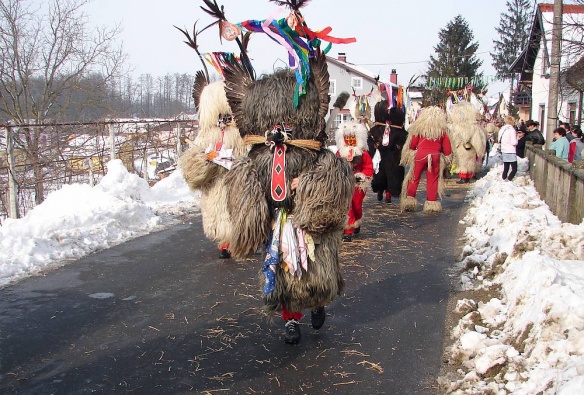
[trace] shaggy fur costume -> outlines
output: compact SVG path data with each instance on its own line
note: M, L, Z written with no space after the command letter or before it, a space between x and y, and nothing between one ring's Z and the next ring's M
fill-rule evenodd
M336 132L335 137L337 149L337 156L346 159L350 163L357 183L356 183L351 203L348 212L348 218L344 233L347 234L353 234L355 228L361 227L363 216L363 201L365 197L367 186L374 172L372 160L367 150L367 129L365 125L351 120L342 122Z
M427 160L430 155L427 151L422 152L419 146L415 149L412 149L412 142L413 138L431 140L437 143L446 140L442 147L446 146L446 152L441 152L437 150L431 154L440 156L437 189L438 198L442 196L444 187L443 177L444 169L451 153L451 149L447 129L446 116L441 108L433 106L424 108L420 111L418 118L410 125L407 138L402 153L401 165L409 167L409 170L404 180L400 200L400 207L401 211L414 211L417 207L417 202L415 196L408 196L408 183L413 180L416 166L429 167L438 165ZM442 209L440 201L436 201L432 200L433 203L428 203L424 205L424 211L431 212L438 212Z
M482 161L476 158L483 158L486 152L486 132L480 125L477 118L480 114L470 102L462 101L453 105L448 116L448 125L453 151L453 158L457 173L470 173L474 174L480 172Z
M223 81L217 81L203 87L200 96L194 100L201 105L198 109L199 117L199 130L192 147L183 154L179 160L179 164L186 182L192 190L201 190L201 196L200 206L202 217L204 234L210 239L216 242L220 246L229 242L231 238L231 222L227 207L227 192L228 188L225 182L225 177L228 172L227 169L209 160L204 151L210 146L214 147L219 142L223 141L223 147L233 149L233 155L245 155L245 149L237 127L228 124L223 133L218 125L219 114L232 114L226 98ZM195 89L194 94L199 90Z
M232 219L233 233L230 248L232 256L242 258L264 246L268 239L276 208L285 208L294 226L309 233L315 241L314 260L309 259L307 272L303 272L301 278L291 275L278 266L276 270L276 289L264 298L268 311L276 311L284 304L288 311L298 311L325 306L342 292L344 285L339 258L341 235L355 180L349 164L324 147L326 137L324 133L325 119L328 109L329 77L324 54L310 61L312 71L307 87L306 94L301 96L296 109L293 100L296 81L293 71L281 70L254 81L240 64L233 61L225 71L227 97L242 136L268 136L274 125L287 124L290 128L288 140L315 140L321 144L319 149L300 148L286 141L285 166L287 193L285 200L275 202L271 196L271 176L274 150L265 144L253 144L247 157L237 158L225 182L233 187L228 190L228 208ZM298 184L294 192L290 188L290 183L298 177ZM265 280L262 273L262 287Z

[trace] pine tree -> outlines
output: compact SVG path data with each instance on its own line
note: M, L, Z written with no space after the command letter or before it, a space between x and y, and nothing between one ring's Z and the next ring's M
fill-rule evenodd
M500 25L495 29L499 36L499 40L493 40L494 46L494 50L490 54L492 58L492 66L494 67L501 79L510 81L510 92L514 92L514 74L510 72L510 66L520 54L522 50L526 47L529 36L529 30L532 11L530 4L530 0L508 0L506 4L507 8L507 13L501 13Z
M462 80L474 78L478 81L482 79L482 73L477 72L482 63L475 55L479 46L478 42L473 42L475 36L465 20L460 14L451 21L438 34L440 42L434 47L437 57L431 56L428 65L428 70L425 76L427 81L440 78L444 79L446 78L453 83L442 84L438 86L430 86L424 90L424 105L443 105L446 97L446 91L450 89L455 89L464 88L458 84L463 76ZM478 83L473 87L478 90L483 87Z

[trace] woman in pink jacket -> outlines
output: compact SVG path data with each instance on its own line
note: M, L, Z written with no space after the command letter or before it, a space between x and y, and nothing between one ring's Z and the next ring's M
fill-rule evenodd
M517 136L517 132L514 126L515 120L513 116L509 115L505 118L505 125L498 131L498 141L500 145L502 159L504 166L503 168L502 179L508 181L512 181L517 171L517 162L516 147L518 143ZM511 173L508 172L511 167Z

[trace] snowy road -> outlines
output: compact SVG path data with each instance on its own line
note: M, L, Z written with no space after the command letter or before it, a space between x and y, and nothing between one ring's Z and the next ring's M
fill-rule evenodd
M283 326L280 319L268 320L262 315L258 255L247 261L219 261L214 245L202 236L200 219L140 238L92 255L39 277L29 278L0 290L0 393L35 394L133 393L138 394L227 393L232 394L437 394L435 381L440 369L444 330L443 325L449 290L447 271L456 259L456 240L466 189L453 189L443 203L445 210L441 215L425 215L420 212L398 215L397 204L378 203L370 191L366 200L366 217L361 235L353 242L344 244L342 257L347 285L344 295L329 305L326 325L319 331L312 330L307 316L302 321L302 342L297 346L285 345L282 339Z

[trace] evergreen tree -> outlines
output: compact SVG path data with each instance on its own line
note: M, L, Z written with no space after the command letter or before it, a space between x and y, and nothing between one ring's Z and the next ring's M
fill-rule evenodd
M507 8L507 13L501 13L500 25L495 29L499 36L499 40L493 40L494 46L494 50L490 54L492 58L492 66L494 67L501 79L510 81L510 92L514 92L514 81L515 77L514 73L510 72L510 67L520 54L522 50L526 47L529 36L530 21L532 12L530 5L530 0L508 0L506 4ZM514 104L510 103L511 107Z
M431 56L428 65L428 70L425 76L428 83L431 80L440 78L444 79L447 78L449 82L436 86L428 85L424 92L424 105L443 105L446 98L446 91L450 89L461 89L460 82L468 79L475 78L479 82L482 78L482 73L477 72L482 63L475 55L479 46L478 42L473 42L475 36L465 20L460 14L451 21L438 34L440 42L434 47L437 57ZM481 83L477 83L473 88L478 90L482 89Z

